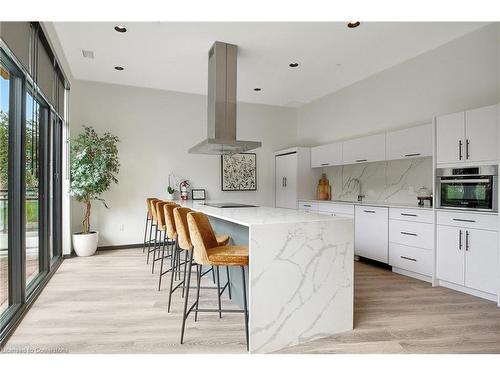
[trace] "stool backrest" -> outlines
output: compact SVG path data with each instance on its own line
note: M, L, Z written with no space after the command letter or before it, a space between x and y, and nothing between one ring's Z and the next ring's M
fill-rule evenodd
M155 198L150 201L150 205L151 215L153 220L157 220L156 205L157 201L158 202L162 200L158 199Z
M157 202L156 203L156 213L158 225L159 228L163 228L166 224L166 221L163 207L168 204L170 204L170 203L163 201L159 201Z
M215 234L207 216L203 213L199 212L190 212L187 216L190 236L194 251L194 259L199 264L210 264L208 257L207 250L213 248L218 247L218 243Z
M156 198L148 198L146 199L147 211L148 219L152 219L151 205L151 201L155 199L158 199Z
M166 204L163 208L165 217L166 225L167 237L173 239L177 237L175 222L173 214L173 210L178 207L180 207L180 206L174 203L169 203L171 204Z
M176 207L173 211L178 243L180 248L184 250L191 250L192 246L188 227L187 216L189 212L192 212L192 210L186 207Z

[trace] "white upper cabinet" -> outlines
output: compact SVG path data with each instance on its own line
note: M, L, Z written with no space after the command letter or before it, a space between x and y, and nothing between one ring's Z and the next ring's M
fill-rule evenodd
M436 119L436 135L437 145L436 160L437 164L459 163L463 160L464 154L464 146L465 118L464 112L460 112L441 116Z
M466 160L475 162L490 161L494 162L498 160L498 120L497 105L494 105L464 112L465 114L465 156Z
M388 160L412 158L413 157L419 157L432 156L432 124L425 124L427 125L418 126L405 129L388 132L386 138L386 159Z
M498 161L498 109L497 105L493 105L464 112L455 113L443 116L437 117L436 122L436 131L437 149L436 160L438 165L449 164L460 164L464 163L469 164L489 162L494 163Z
M311 166L312 168L333 166L342 164L342 142L333 143L314 147L311 148Z
M343 142L342 148L343 164L354 164L358 163L380 161L386 159L386 149L385 145L386 137L385 133L379 134L350 140Z

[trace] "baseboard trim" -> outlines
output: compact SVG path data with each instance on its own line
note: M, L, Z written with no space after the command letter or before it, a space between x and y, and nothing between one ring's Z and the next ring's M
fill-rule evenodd
M105 246L101 246L97 248L97 251L101 251L116 250L125 249L138 248L143 246L143 243L138 243L136 244L129 244L119 245Z
M475 296L481 298L489 300L494 302L498 302L497 297L496 295L466 287L442 280L438 280L437 283L438 286L444 287L457 291Z
M420 280L426 282L430 283L432 282L432 278L426 275L421 274L406 270L395 267L393 267L392 270L395 273L401 274L402 275Z

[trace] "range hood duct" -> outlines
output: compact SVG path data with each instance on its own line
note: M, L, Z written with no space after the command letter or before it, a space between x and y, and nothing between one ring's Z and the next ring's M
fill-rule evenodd
M256 148L261 147L261 142L253 141L242 141L236 139L236 123L237 113L236 109L237 103L236 97L237 93L237 46L221 42L215 42L209 50L208 71L208 108L207 139L189 149L188 153L197 154L209 154L216 155L231 154L249 151Z

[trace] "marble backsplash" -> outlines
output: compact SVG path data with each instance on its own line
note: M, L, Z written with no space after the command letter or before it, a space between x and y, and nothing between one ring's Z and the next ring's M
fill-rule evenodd
M364 195L363 201L374 203L392 203L415 204L418 190L424 186L432 191L432 157L418 158L377 162L324 168L323 173L326 173L330 183L332 195L332 200L356 200L359 192L359 185L356 179L361 182L361 190Z

